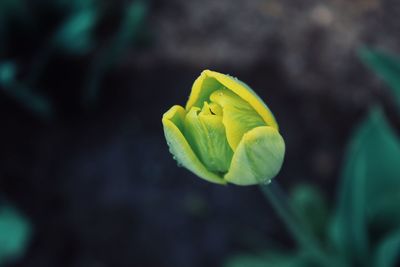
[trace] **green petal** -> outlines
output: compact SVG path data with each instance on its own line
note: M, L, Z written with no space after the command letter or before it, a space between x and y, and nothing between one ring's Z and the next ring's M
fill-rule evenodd
M223 110L223 123L226 129L226 137L230 146L234 150L236 149L244 134L254 128L261 126L266 126L266 124L262 117L244 100L234 93L226 89L221 89L223 90L218 90L212 93L210 97L211 101L215 102L221 106Z
M162 121L165 135L170 151L179 164L188 169L200 177L210 182L221 184L225 184L226 183L222 178L215 174L207 170L205 166L203 165L195 154L185 138L182 133L184 120L186 114L184 109L180 106L175 105L163 115Z
M221 178L228 171L233 153L226 139L224 126L222 122L222 116L219 116L212 113L209 105L205 103L201 112L199 108L192 107L185 119L185 128L184 135L201 161L206 167L209 170L216 173L221 174ZM217 106L215 106L215 111Z
M238 185L250 185L269 182L279 171L282 165L284 157L285 147L283 138L275 128L268 126L263 126L255 128L244 135L233 156L229 172L225 175L224 179L228 182Z

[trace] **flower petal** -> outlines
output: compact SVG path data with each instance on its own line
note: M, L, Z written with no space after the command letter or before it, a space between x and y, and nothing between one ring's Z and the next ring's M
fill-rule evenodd
M224 87L223 86L220 82L215 79L208 76L206 71L203 71L200 76L196 79L192 87L192 88L188 101L186 105L186 110L188 111L193 107L197 107L201 108L204 102L208 102L209 98L209 96L216 90L221 89Z
M232 91L249 103L264 120L268 126L270 126L278 130L278 125L272 113L267 106L255 92L247 85L241 81L228 75L226 75L216 72L208 70L205 70L195 82L192 87L192 91L186 106L186 110L188 110L193 106L201 107L204 101L207 101L212 92L213 92L224 87Z
M200 161L193 151L191 147L185 138L182 133L184 120L186 114L184 108L180 106L175 105L163 115L162 121L165 135L170 151L178 162L180 164L194 173L200 177L210 182L221 184L225 184L226 183L222 178L215 174L207 170L206 168Z
M185 119L185 130L184 134L196 154L204 165L211 171L220 174L222 176L228 172L233 154L233 152L227 141L226 137L225 128L222 121L222 116L212 115L209 108L209 106L206 102L202 111L198 108L192 107Z
M279 171L283 163L285 148L285 144L283 138L275 128L267 126L261 126L253 129L245 134L234 153L229 171L224 178L227 182L239 185L250 185L269 182Z
M218 90L212 93L210 97L211 100L221 106L223 111L223 120L222 120L226 130L226 137L231 148L235 150L240 142L244 134L254 128L262 126L266 126L266 124L262 117L244 100L237 95L231 91L226 89L221 89L223 90Z

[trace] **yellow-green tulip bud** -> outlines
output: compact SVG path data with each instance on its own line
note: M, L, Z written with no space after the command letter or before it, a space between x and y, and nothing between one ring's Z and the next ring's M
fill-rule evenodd
M236 78L206 69L194 83L191 93L185 108L175 105L163 115L162 121L164 128L165 136L171 152L178 163L202 178L208 181L221 184L232 183L238 185L250 185L269 182L279 171L283 162L285 147L284 141L279 132L278 126L274 117L270 110L251 88Z

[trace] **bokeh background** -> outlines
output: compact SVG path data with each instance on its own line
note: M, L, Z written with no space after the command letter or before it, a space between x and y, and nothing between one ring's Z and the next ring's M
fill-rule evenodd
M400 129L400 120L394 113L395 106L385 85L363 65L358 55L358 50L366 46L400 53L400 3L396 0L171 0L133 1L129 0L0 0L0 195L3 205L11 205L28 225L29 239L24 244L23 253L5 265L9 267L27 266L34 267L70 266L77 267L139 266L146 267L187 267L222 266L226 259L239 252L257 251L274 244L287 249L293 248L293 241L257 187L218 186L205 182L177 165L168 151L162 131L161 116L172 105L185 103L193 81L203 69L211 69L238 77L255 89L275 114L286 142L287 152L283 169L277 178L288 193L296 185L306 182L319 186L329 204L333 206L345 148L351 134L371 106L378 101L382 103L393 125Z

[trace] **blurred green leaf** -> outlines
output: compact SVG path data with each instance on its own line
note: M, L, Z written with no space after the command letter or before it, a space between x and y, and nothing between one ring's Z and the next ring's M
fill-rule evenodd
M62 24L58 31L55 35L54 41L56 47L70 53L81 54L86 53L92 48L93 42L93 31L97 21L97 13L95 9L91 8L87 8L75 13L74 13L68 18L64 24Z
M25 6L25 4L23 1L19 0L4 0L0 1L0 15L1 21L8 19L10 17L16 16L19 15L22 10L24 10Z
M114 41L112 50L114 55L118 55L127 45L134 41L140 29L143 24L145 18L148 11L148 4L144 1L138 0L140 1L133 1L127 8L125 12L123 20L121 24L120 29L117 33Z
M398 196L400 193L400 145L399 141L379 108L372 109L368 117L361 125L355 133L352 138L345 157L345 164L342 175L342 179L338 197L338 204L331 231L331 236L336 247L351 260L355 260L359 264L365 265L368 258L369 244L367 233L368 217L369 219L374 206L388 196ZM400 212L398 208L391 210L375 210L375 213L389 221L394 219L394 215Z
M0 265L17 259L23 255L24 253L31 235L31 226L28 220L21 214L11 206L7 205L8 206L1 206L0 209Z
M400 211L399 207L400 199L400 193L393 189L393 192L381 195L380 199L377 200L369 206L368 211L368 219L370 223L374 230L381 232L387 232L387 230L397 228L395 227L400 227Z
M398 266L399 263L400 265L400 230L396 231L396 232L389 234L387 238L383 240L383 241L378 247L375 256L375 267L394 267Z
M12 82L13 81L14 81L16 74L16 66L14 62L6 61L8 62L4 62L0 63L0 84L3 84L3 86Z
M370 67L373 70L385 81L391 86L399 104L400 104L400 58L394 55L389 54L381 51L370 49L365 48L360 50L360 56L364 63Z
M87 81L85 87L83 98L83 102L90 105L94 103L98 94L99 84L102 77L109 67L112 66L129 44L134 41L144 21L144 19L147 13L148 6L145 1L134 1L127 7L119 29L109 45L100 53L91 66Z
M224 267L311 267L316 265L309 261L308 257L301 254L300 255L279 253L280 252L270 252L266 253L257 255L250 255L246 254L240 255L235 256L228 260L224 265Z
M328 220L329 213L326 202L322 193L315 187L311 185L306 184L302 184L295 187L291 193L290 200L293 206L297 211L301 218L308 226L311 232L320 239L324 239L324 234L326 231Z
M366 156L366 171L367 189L366 193L367 203L367 214L370 224L376 219L380 219L382 223L386 221L386 231L390 230L389 226L396 228L400 226L400 209L397 204L397 208L392 201L397 201L394 203L399 203L400 193L400 139L392 128L381 110L375 110L371 116L369 124L369 135L367 141L364 145L363 149Z
M53 114L53 109L48 99L36 93L29 88L15 80L16 72L16 65L12 62L4 62L0 64L0 84L1 92L8 95L14 99L24 107L34 112L34 114L38 116L43 119L50 119Z
M331 233L331 237L339 252L351 261L354 259L359 262L363 260L368 250L368 242L366 225L365 182L365 157L361 151L363 144L366 129L362 127L356 133L349 146L345 159L344 168L342 173L341 184L339 188L338 205L336 213L332 223Z

